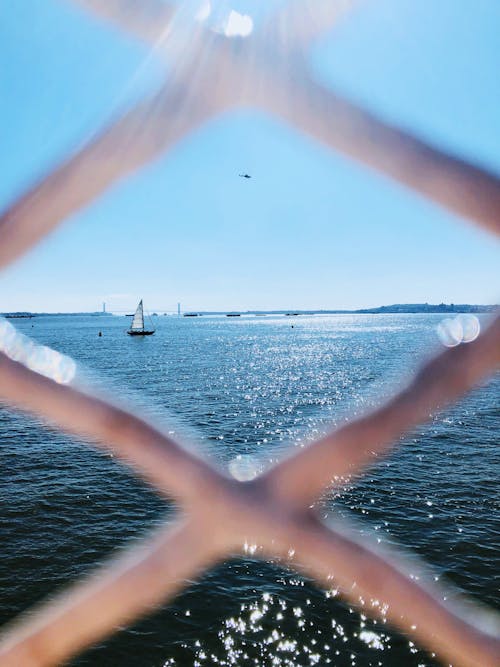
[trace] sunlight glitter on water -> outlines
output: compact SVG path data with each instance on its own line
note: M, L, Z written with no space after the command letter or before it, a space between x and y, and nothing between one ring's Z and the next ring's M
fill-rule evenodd
M124 335L124 318L48 317L16 321L16 328L42 344L78 360L78 378L84 368L89 380L134 403L161 419L168 408L181 420L174 433L188 427L200 433L214 459L225 468L240 455L268 466L269 460L283 457L292 443L307 443L310 434L322 434L331 422L342 424L350 405L361 410L401 373L401 365L412 364L437 341L435 331L440 315L300 318L293 330L285 319L166 318L154 338L137 342ZM250 534L241 556L215 570L143 625L121 632L119 638L83 657L81 665L104 664L182 667L186 665L297 666L319 665L358 666L437 664L425 654L414 655L407 637L398 637L384 621L383 601L367 600L364 615L341 602L335 579L327 581L328 591L317 591L307 580L253 560L263 554ZM439 415L363 478L340 484L325 496L324 517L360 518L359 532L416 549L430 562L439 581L452 570L464 587L497 605L498 595L493 589L495 542L493 470L498 463L496 440L498 383L494 380L460 405ZM133 536L163 517L164 504L118 467L64 435L45 432L22 416L9 414L0 424L4 464L0 498L9 520L0 570L3 618L8 618L14 605L22 609L41 596L49 576L55 587L63 572L68 578L84 571L96 555L106 555L124 535ZM21 581L34 581L31 587L17 585L11 574L15 567ZM370 620L371 611L380 611L382 619Z
M342 652L345 656L345 649L340 647L350 646L353 639L357 639L376 652L380 652L390 648L390 638L388 634L366 627L366 617L362 615L358 633L355 629L353 634L341 623L332 618L329 632L317 626L313 615L309 615L308 610L309 599L304 606L292 606L279 596L264 592L258 600L248 604L241 604L239 614L226 618L223 622L218 634L221 651L207 649L201 640L196 640L194 665L218 664L223 666L249 664L264 664L279 667L294 667L298 665L312 665L335 664ZM357 661L358 656L352 651L349 660L351 665L362 664ZM260 645L260 656L255 658L255 648Z

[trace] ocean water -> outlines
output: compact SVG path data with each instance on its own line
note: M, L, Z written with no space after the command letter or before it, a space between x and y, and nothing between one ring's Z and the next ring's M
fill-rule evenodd
M142 339L124 335L129 320L124 317L47 317L14 321L19 330L75 359L81 380L93 383L194 443L224 468L243 455L262 469L287 452L373 404L381 394L396 388L439 343L436 330L440 315L339 315L335 316L154 318L157 335ZM336 665L340 666L435 665L434 658L385 624L371 620L294 573L263 562L240 558L229 561L206 574L174 600L75 659L71 664L122 667L162 667L168 665ZM319 510L323 516L342 516L355 521L359 531L383 542L399 543L426 561L437 579L446 579L474 599L499 607L498 579L500 544L498 477L499 378L495 378L403 439L395 450L344 489L327 494ZM0 562L0 619L2 623L88 571L114 550L136 540L165 519L174 520L176 510L113 458L32 419L0 406L0 536L3 550Z

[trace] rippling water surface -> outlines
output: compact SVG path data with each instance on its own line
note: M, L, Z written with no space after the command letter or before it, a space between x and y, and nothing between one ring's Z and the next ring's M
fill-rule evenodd
M382 390L396 387L437 344L436 327L441 317L433 315L336 316L155 318L156 336L142 339L125 336L128 320L123 317L46 317L16 321L16 327L36 340L74 358L83 378L142 410L182 436L193 440L220 464L247 475L248 466L263 469L286 449L297 446L373 403ZM253 560L235 559L206 574L172 603L73 661L75 665L158 667L166 665L359 665L434 665L433 657L417 649L410 640L352 610L330 592L321 591L293 573ZM377 540L402 543L427 561L435 578L446 578L474 598L498 607L500 599L495 581L499 563L498 479L500 456L496 443L499 420L497 377L405 439L393 453L339 494L332 493L325 499L323 515L355 517L359 529ZM0 532L3 553L0 562L0 619L2 623L102 561L110 551L137 538L175 512L113 458L23 416L0 408Z

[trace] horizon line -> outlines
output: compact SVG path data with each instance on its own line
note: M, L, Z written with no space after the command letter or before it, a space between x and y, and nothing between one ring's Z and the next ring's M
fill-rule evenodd
M288 315L311 314L369 314L375 312L387 312L392 309L401 312L405 309L413 309L409 312L426 312L426 310L437 312L453 312L459 309L466 309L473 312L490 312L500 307L498 304L443 303L435 304L426 302L418 303L395 303L387 305L350 309L346 308L336 308L296 309L292 308L284 309L256 309L238 310L234 309L224 310L208 310L194 309L184 310L156 308L147 309L151 313L165 315L169 314L178 315L221 315L234 314L241 315L264 314ZM130 314L133 309L119 309L88 311L32 311L28 310L8 311L1 312L0 316L20 316L25 315L29 316L52 315L115 315L120 316Z

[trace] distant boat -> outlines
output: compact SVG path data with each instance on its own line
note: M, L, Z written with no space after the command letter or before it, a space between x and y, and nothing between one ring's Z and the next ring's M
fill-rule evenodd
M126 333L132 336L144 336L151 335L155 333L155 329L146 330L144 326L144 322L143 303L142 298L138 305L133 318L130 328Z
M198 317L199 315L198 313L194 313L190 312L191 313L184 313L183 316L186 317Z
M240 313L226 313L226 316L229 317L240 317Z

